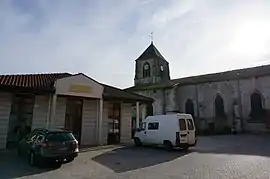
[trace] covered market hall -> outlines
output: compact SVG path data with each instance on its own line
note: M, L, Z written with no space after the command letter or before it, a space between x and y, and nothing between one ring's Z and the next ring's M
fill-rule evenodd
M75 74L63 73L48 73L46 74L34 74L12 75L0 75L0 149L11 148L16 146L17 142L32 130L38 128L63 128L72 131L81 146L85 146L121 143L129 142L132 137L132 110L136 107L136 114L141 114L139 110L143 108L144 112L147 105L152 105L153 99L128 92L108 85L102 84L82 73ZM136 126L138 126L140 116L136 116Z

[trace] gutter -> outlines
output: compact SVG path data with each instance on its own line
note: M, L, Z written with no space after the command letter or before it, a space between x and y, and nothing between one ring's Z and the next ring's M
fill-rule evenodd
M51 116L51 107L52 99L52 95L49 95L49 101L47 114L46 123L46 128L49 128L49 123Z

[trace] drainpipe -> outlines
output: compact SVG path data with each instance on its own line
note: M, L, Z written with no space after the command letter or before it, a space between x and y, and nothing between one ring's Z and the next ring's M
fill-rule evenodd
M198 85L197 84L195 85L196 89L195 87L196 92L195 90L196 94L196 98L197 112L197 117L200 118L200 112L199 108L198 95Z
M103 100L102 97L99 101L99 115L98 128L98 132L99 130L98 135L98 144L101 145L103 144L103 106L104 108L103 104Z
M136 129L139 128L139 123L140 115L139 117L140 113L139 111L140 103L138 102L136 102Z
M240 120L241 130L244 131L243 117L242 112L242 102L240 90L240 86L239 73L237 73L237 82L238 94L239 106Z
M174 110L179 112L179 108L180 104L178 102L177 98L178 94L177 96L178 92L178 87L179 83L177 83L173 85L173 90L172 88L173 92L173 98L174 106Z
M49 128L49 123L51 116L51 106L52 100L52 96L50 93L49 98L49 103L48 101L49 105L48 103L48 108L46 120L46 128Z
M55 127L55 115L57 103L57 94L53 94L52 99L51 109L51 113L49 123L49 128L54 127Z
M166 114L166 92L164 87L163 90L163 114Z
M146 105L144 104L142 104L142 119L143 121L146 117Z

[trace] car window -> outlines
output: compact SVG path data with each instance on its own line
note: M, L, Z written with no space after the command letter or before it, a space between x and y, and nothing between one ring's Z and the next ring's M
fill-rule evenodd
M186 120L184 119L179 119L179 122L180 130L186 130Z
M33 140L37 133L37 131L35 130L33 131L25 137L25 140Z
M148 130L158 130L159 126L159 123L157 122L150 122L152 123L148 123Z
M29 136L26 140L26 141L30 142L34 142L35 141L37 137L37 133L32 134L34 135Z
M35 135L36 136L34 140L37 141L41 136L41 140L43 140L45 136L45 134L44 133L40 133L40 132Z
M187 119L187 122L188 130L194 130L194 125L191 119Z
M75 138L72 133L68 132L51 132L46 135L46 139L45 140L49 142L59 142L68 141L75 140Z
M146 123L144 122L142 123L140 123L140 130L143 131L146 129Z

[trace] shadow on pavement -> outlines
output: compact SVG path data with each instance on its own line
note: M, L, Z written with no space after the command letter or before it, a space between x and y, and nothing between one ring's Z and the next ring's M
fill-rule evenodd
M18 157L16 152L10 151L6 152L0 153L0 178L3 179L8 179L22 177L28 176L41 173L47 172L53 170L53 168L49 168L41 167L43 168L32 167L28 165L27 160L28 159Z
M103 165L117 173L134 170L136 169L143 168L171 161L175 159L183 156L188 154L190 152L186 152L179 150L175 150L170 152L166 151L165 150L160 148L146 147L123 147L125 148L120 148L112 150L108 152L106 152L93 158L94 161L99 163Z

